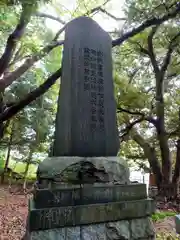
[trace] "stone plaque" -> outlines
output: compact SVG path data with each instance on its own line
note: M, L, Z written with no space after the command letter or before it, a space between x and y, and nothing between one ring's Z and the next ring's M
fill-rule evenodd
M45 189L36 190L34 197L35 207L38 208L54 207L63 206L69 206L80 205L100 203L104 203L120 201L129 200L135 200L144 199L147 197L146 184L119 185L115 185L99 184L99 186L95 186L89 185L91 186L74 187L64 188L51 190ZM46 199L46 201L43 200Z
M34 206L34 202L30 199L29 206L30 211L29 214L29 224L30 232L33 231L49 229L71 226L77 226L82 225L99 223L103 223L111 221L116 221L126 219L130 219L143 217L151 215L154 211L154 204L153 200L149 199L145 199L143 200L129 201L99 204L87 205L72 206L66 207L53 208L35 209Z
M87 17L80 17L68 23L65 32L65 39L63 57L62 74L60 92L58 102L58 107L56 119L55 138L53 152L53 156L82 156L86 157L97 156L116 156L119 148L119 140L116 119L116 105L114 95L114 91L112 75L112 57L111 55L112 41L108 33L103 30L95 21Z

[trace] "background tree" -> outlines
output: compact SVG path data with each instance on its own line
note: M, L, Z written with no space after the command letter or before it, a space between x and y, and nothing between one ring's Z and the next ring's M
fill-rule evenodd
M179 152L180 122L179 114L180 94L179 88L180 84L179 75L180 60L179 56L180 48L180 35L179 18L176 17L163 24L158 24L146 30L132 38L121 47L121 50L116 49L116 88L118 95L117 99L118 103L119 123L124 127L121 132L121 140L127 142L122 144L125 147L130 149L135 152L139 152L139 158L135 153L129 154L132 159L141 159L139 163L143 166L142 158L148 160L151 170L156 176L157 185L159 186L163 183L176 183L179 177L180 163ZM169 12L173 7L179 4L173 0L163 4L159 1L154 1L150 4L147 0L143 5L141 1L128 1L128 6L127 11L128 17L128 21L127 25L141 24L148 16L163 16L165 12ZM174 175L172 178L172 167L174 165ZM175 147L177 151L176 159L174 155ZM136 146L134 151L132 144Z

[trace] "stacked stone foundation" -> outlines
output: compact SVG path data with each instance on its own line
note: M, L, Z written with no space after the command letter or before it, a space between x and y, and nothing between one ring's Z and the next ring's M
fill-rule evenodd
M53 158L47 159L39 165L38 174L38 181L36 185L32 199L29 200L29 212L27 222L27 226L25 239L28 240L92 240L138 240L142 239L147 240L154 239L154 231L150 216L155 210L154 201L147 197L147 190L145 184L130 184L129 177L129 172L126 164L118 158L113 157L103 158L61 157L57 158ZM84 176L79 179L79 171ZM59 183L58 179L62 180Z
M86 240L90 239L95 240L110 240L125 239L129 240L142 239L146 240L154 239L154 232L152 223L150 217L154 210L154 204L153 200L147 198L146 188L146 184L130 184L126 185L102 184L96 184L90 185L86 184L73 186L67 185L43 189L39 188L36 188L33 198L29 200L29 212L27 228L26 239L32 240L41 239L45 239L50 240L54 239L61 240Z

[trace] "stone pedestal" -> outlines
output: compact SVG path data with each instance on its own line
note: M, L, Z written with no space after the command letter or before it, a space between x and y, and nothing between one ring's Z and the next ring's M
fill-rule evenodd
M150 217L154 210L154 203L152 199L147 198L146 184L129 184L129 174L128 169L125 163L117 158L87 158L68 157L70 158L59 157L46 160L39 166L38 172L40 178L43 182L38 182L34 192L34 196L29 202L29 214L27 222L27 226L26 239L31 240L41 239L54 240L110 240L125 239L129 240L142 239L154 239L154 232ZM81 180L77 177L80 169L85 176L90 169L89 166L94 169L94 172L100 177L98 183L96 178L92 178L89 184L87 176L86 183L73 183ZM52 159L51 167L46 167ZM67 182L66 171L69 173ZM84 162L87 168L82 168ZM103 175L107 177L104 179L110 181L104 181ZM68 169L75 170L73 171L67 171ZM56 167L55 162L59 162ZM61 176L64 172L64 178ZM104 166L102 170L100 166ZM59 163L62 159L62 164ZM61 182L57 181L61 179Z

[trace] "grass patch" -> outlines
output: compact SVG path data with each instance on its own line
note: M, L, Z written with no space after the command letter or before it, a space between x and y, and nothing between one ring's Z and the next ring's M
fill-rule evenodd
M24 174L26 167L26 163L21 162L17 162L11 159L10 159L8 167L12 169L13 171L14 172L19 174L22 175ZM36 175L37 165L33 164L30 164L29 167L27 177L27 179L35 179L36 177ZM5 161L1 159L0 160L0 175L3 172L4 168Z
M154 222L165 219L167 217L175 216L177 213L176 212L172 212L168 211L170 212L166 211L162 211L164 212L158 212L152 215L151 217Z
M12 160L9 163L9 167L15 172L23 175L24 172L26 167L26 163L20 162L18 162L18 163ZM37 166L33 165L35 164L30 164L29 167L27 177L27 179L32 179L36 178L36 172Z

